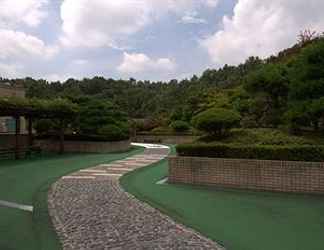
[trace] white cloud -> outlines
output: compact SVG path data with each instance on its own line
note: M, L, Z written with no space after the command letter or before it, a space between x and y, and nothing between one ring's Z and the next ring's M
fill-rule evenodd
M0 50L0 59L22 59L26 57L34 57L48 59L54 56L58 52L58 48L54 46L47 46L43 41L36 37L31 35L26 34L23 32L14 31L5 29L0 29L0 48L4 48Z
M207 6L214 8L218 5L219 1L220 0L206 0L205 3Z
M85 46L89 47L118 46L118 40L126 37L139 31L163 15L173 13L181 17L187 13L203 7L215 7L218 1L214 0L120 0L116 1L98 0L77 0L63 0L61 7L61 13L63 34L61 40L65 46Z
M160 58L155 60L151 58L144 54L135 54L137 53L130 54L125 52L124 54L123 61L118 67L118 71L128 74L134 74L138 73L154 71L155 72L165 72L172 71L175 69L176 65L171 59L167 58Z
M78 80L82 79L82 77L74 75L75 74L59 74L55 73L51 74L48 74L40 78L45 79L50 82L55 82L57 81L64 82L69 79L71 78L76 79L80 79Z
M88 64L88 60L82 59L75 59L77 60L73 60L72 63L78 65L82 65L80 66Z
M47 12L43 8L48 4L48 0L1 0L0 7L0 26L4 27L8 27L22 23L29 26L34 27L40 24L43 19L47 16Z
M65 45L78 46L87 46L92 47L109 46L113 44L116 37L124 36L138 31L148 23L149 17L149 10L143 1L125 0L114 1L96 0L89 1L85 0L73 1L75 0L64 0L61 9L61 17L63 21L63 30L65 34L62 40Z
M205 24L208 22L204 19L199 17L197 12L195 11L190 11L192 12L188 12L182 17L180 22L184 24Z
M282 49L292 45L296 42L297 35L300 31L308 28L320 31L324 31L324 17L323 13L324 5L324 1L320 0L274 0L270 1L250 0L239 0L235 7L233 17L224 16L223 21L223 29L201 42L204 48L206 48L213 62L220 65L225 63L232 64L237 64L242 62L248 57L254 55L265 57L278 52Z
M7 78L17 78L22 76L21 71L23 67L23 66L16 64L11 64L1 63L0 61L0 77Z

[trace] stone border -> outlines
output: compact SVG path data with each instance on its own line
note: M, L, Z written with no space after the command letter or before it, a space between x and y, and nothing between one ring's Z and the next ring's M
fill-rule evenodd
M169 157L169 182L172 183L228 187L242 189L300 193L324 194L324 162L305 162L283 161L256 160L244 159L225 159L197 157Z

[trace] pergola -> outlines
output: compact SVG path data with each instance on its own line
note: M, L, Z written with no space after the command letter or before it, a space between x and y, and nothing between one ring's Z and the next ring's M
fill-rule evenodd
M60 121L59 139L60 141L60 153L64 153L64 120L72 117L75 113L74 111L55 108L56 109L43 109L32 107L18 107L20 106L15 107L11 106L3 107L0 106L0 117L13 117L15 120L15 143L14 148L15 154L15 158L19 160L21 150L19 141L21 133L21 117L23 117L27 120L28 128L28 146L30 149L33 145L33 133L32 135L33 121L35 119L55 119Z

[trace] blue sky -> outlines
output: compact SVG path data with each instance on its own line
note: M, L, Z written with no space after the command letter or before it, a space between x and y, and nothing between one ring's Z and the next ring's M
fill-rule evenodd
M265 57L278 52L282 49L295 43L297 35L301 30L310 29L320 32L324 31L324 18L322 14L324 0L275 0L271 1L247 0L90 0L0 0L0 47L0 76L13 78L29 76L51 80L64 80L70 77L80 78L98 75L108 77L127 79L132 76L137 79L160 80L179 79L198 74L209 67L217 68L225 64L238 64L253 55Z

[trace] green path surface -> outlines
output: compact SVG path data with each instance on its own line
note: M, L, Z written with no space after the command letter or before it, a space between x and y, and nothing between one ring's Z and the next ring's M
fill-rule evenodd
M210 238L222 244L229 250L324 250L324 196L293 195L287 194L214 189L210 188L203 188L179 185L160 185L154 184L167 175L167 162L163 161L152 166L129 173L121 179L121 183L126 190L142 200L158 208L178 221L194 228Z
M143 152L143 148L137 148L125 153L107 154L87 154L56 156L48 156L36 159L13 161L0 161L0 200L4 200L34 206L34 214L16 209L0 207L0 250L56 250L61 248L54 231L48 214L47 205L47 192L50 185L60 177L83 168L90 167L102 163L107 163Z

